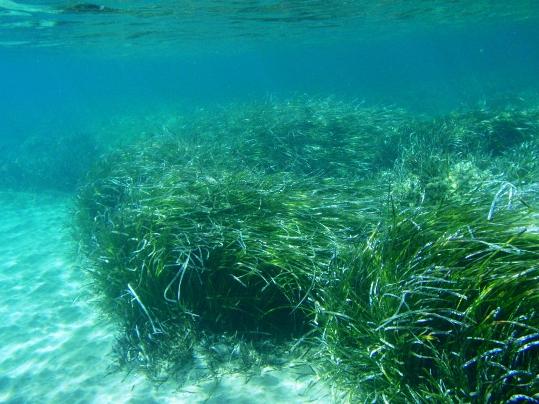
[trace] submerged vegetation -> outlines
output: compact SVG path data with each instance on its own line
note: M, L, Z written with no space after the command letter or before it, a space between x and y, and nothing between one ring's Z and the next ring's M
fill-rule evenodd
M498 402L539 399L539 339L539 109L479 109L431 119L388 108L371 108L330 100L298 99L294 101L231 107L220 112L203 113L157 136L143 139L100 160L79 191L75 222L85 260L103 309L122 324L123 333L116 346L120 363L145 370L152 378L173 374L184 378L188 368L197 368L200 375L226 371L242 371L265 365L275 366L305 357L319 372L348 392L352 401Z

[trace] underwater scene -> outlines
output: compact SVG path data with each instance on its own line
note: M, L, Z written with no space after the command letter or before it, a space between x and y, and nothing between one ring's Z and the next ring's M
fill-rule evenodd
M539 3L535 0L316 0L152 1L0 0L0 403L539 403Z

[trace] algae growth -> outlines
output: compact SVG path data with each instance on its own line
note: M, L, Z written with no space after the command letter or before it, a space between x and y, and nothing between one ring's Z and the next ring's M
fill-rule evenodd
M538 191L539 109L510 106L457 112L438 118L415 116L399 109L367 107L329 99L303 98L280 102L240 105L192 116L180 126L112 152L99 160L79 191L75 223L84 259L101 306L123 329L117 345L118 363L143 370L153 378L172 376L185 380L187 369L198 365L200 377L228 372L249 372L260 366L282 366L289 362L308 361L317 372L348 394L350 400L384 401L493 402L537 399L539 363L539 240Z

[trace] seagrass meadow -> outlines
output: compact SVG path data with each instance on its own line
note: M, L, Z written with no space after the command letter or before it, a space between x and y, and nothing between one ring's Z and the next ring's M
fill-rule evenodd
M255 374L259 368L308 364L321 379L339 389L343 402L538 402L539 386L539 105L519 102L462 109L433 117L393 107L369 106L339 99L302 96L286 100L232 104L178 118L175 124L102 155L81 182L74 207L73 233L79 244L80 264L86 271L99 308L122 329L114 350L118 366L146 373L152 380L218 377L225 373Z
M15 404L260 404L452 403L493 404L539 403L539 0L98 0L0 0L0 403Z

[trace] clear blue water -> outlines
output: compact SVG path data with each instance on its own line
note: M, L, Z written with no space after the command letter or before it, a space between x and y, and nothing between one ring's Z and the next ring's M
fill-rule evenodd
M66 130L85 130L89 121L128 112L146 113L173 102L195 108L215 103L269 97L283 97L305 93L316 95L333 95L433 112L512 93L537 91L539 64L538 3L531 1L517 1L505 6L498 2L398 2L249 1L245 2L160 2L147 6L133 2L105 2L105 6L122 9L122 13L84 12L57 12L75 2L33 2L29 3L48 12L21 12L9 2L0 2L0 130L3 141L23 137L43 126L48 133ZM39 26L45 20L55 22L53 26Z
M61 283L50 267L71 259L72 249L63 245L46 247L47 234L37 236L43 243L27 244L35 235L36 226L21 220L28 210L28 199L39 206L39 194L65 193L56 207L62 219L45 215L39 231L66 232L69 221L67 205L84 170L74 172L68 160L70 144L59 150L54 140L68 138L75 144L94 135L114 143L115 137L161 130L171 111L188 111L231 103L308 95L360 101L370 105L394 105L421 114L439 114L470 105L495 103L508 98L535 97L539 91L539 1L366 1L306 1L105 1L94 4L71 1L0 1L0 185L2 192L13 192L16 198L2 195L3 211L9 206L10 217L0 217L0 227L19 234L3 239L2 277L9 271L19 271L20 279L0 294L4 314L23 313L31 296L18 292L18 286L32 280L31 260L47 282ZM18 361L0 361L0 374L10 375L0 383L0 401L37 402L42 391L39 386L51 379L57 386L63 383L60 368L33 379L31 367L23 367L33 355L31 349ZM34 331L30 320L22 333L10 333L11 352ZM40 293L50 313L55 311L54 299L63 293L59 287ZM44 397L49 403L78 395L71 384L65 396L61 391ZM80 400L86 402L110 396L91 387ZM74 358L66 352L74 348L68 343L60 351L65 350L69 363L86 360L88 352ZM61 166L53 173L37 174L36 166ZM144 401L156 398L143 389L135 398ZM45 347L39 355L46 368L49 349ZM93 376L83 380L95 387L101 382ZM55 180L63 176L74 177L67 185ZM83 289L83 278L72 280L68 280ZM44 208L50 212L54 203L48 198ZM78 333L100 325L98 319ZM81 375L86 370L73 367L70 372ZM79 295L71 293L66 299L73 301ZM112 380L109 390L113 391L118 380ZM32 210L35 221L41 214ZM44 324L41 333L51 332ZM59 249L66 258L57 258ZM51 318L58 322L58 311Z

